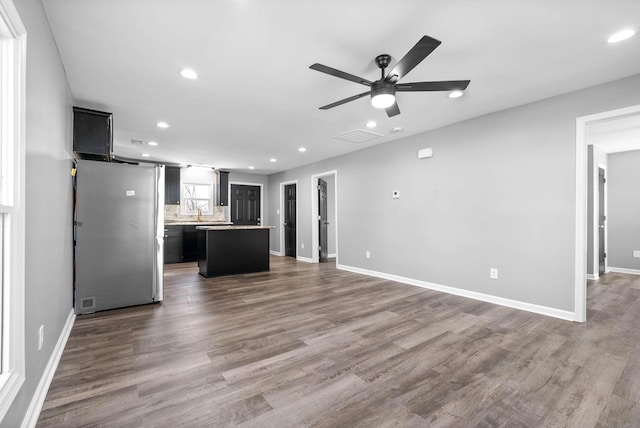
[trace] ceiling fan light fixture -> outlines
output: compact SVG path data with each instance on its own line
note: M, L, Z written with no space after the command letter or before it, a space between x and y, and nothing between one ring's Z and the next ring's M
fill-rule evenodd
M381 109L385 109L392 106L395 102L395 88L393 84L389 84L383 81L379 81L372 84L371 95L371 103L373 107Z

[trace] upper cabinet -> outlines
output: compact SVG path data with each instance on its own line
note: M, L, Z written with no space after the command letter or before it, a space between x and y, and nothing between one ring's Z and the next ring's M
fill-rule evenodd
M218 190L217 194L218 196L217 201L217 205L222 206L228 206L228 183L229 171L216 171L217 175L217 184Z
M112 114L110 113L87 109L73 106L73 150L79 158L84 159L106 161L111 161L113 136L112 132Z
M180 167L165 166L165 204L172 205L180 205Z

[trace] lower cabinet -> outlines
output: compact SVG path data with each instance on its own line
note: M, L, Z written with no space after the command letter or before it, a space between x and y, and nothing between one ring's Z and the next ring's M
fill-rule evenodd
M183 261L183 226L165 226L164 233L165 231L164 240L164 263L178 263Z
M197 261L197 231L196 226L182 225L165 226L164 245L164 263L168 264L172 263L189 262Z
M190 262L197 261L198 254L197 251L197 238L198 236L196 226L183 226L183 244L182 249L184 262Z

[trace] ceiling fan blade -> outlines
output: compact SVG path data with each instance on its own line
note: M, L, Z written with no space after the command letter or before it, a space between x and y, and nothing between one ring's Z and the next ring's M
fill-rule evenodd
M455 81L440 81L424 82L406 83L396 84L395 88L397 92L420 91L443 91L462 90L466 89L470 82L469 80L457 80Z
M392 117L397 115L401 113L400 112L397 102L394 103L394 104L386 109L386 114L387 112L388 117Z
M337 77L367 86L371 86L372 82L366 79L344 72L321 64L316 63L308 67L314 70L328 74Z
M369 91L363 93L349 97L333 103L320 107L319 108L319 109L326 110L346 103L352 101L356 100L365 96L371 95Z
M385 80L389 82L396 82L411 71L416 66L434 50L441 44L441 41L437 40L425 35L418 42L394 67L388 74Z

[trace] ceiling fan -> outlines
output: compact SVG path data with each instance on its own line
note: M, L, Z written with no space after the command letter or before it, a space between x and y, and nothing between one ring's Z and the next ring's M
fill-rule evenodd
M385 71L392 57L387 54L380 54L374 59L381 71L381 78L375 81L371 81L330 67L317 63L310 66L311 69L344 79L370 87L370 90L321 107L323 111L369 95L371 96L371 102L374 107L386 109L387 115L391 117L401 113L395 99L395 92L434 91L452 91L457 90L461 91L467 88L470 80L440 81L405 83L396 83L407 74L440 45L440 41L425 35L416 44L394 67L386 76Z

